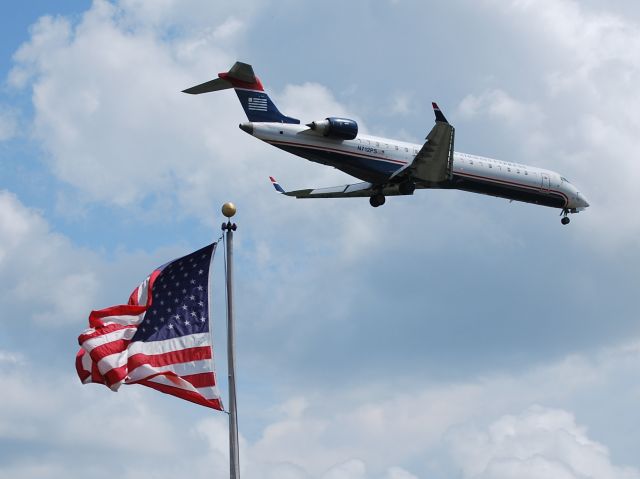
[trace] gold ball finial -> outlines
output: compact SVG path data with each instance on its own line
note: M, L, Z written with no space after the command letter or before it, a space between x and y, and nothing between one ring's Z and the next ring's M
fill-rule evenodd
M236 213L236 206L231 202L226 202L222 207L222 212L225 217L229 218L233 217Z

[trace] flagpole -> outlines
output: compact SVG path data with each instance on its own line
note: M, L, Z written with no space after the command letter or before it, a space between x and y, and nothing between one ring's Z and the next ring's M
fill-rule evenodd
M226 274L227 308L227 345L228 367L229 407L229 439L230 461L230 479L240 479L239 458L237 414L236 392L235 375L235 334L233 318L233 233L237 228L235 223L231 223L230 218L234 216L236 212L236 208L233 203L227 202L222 207L222 214L227 217L227 222L222 224L222 230L226 232L226 245L227 267Z

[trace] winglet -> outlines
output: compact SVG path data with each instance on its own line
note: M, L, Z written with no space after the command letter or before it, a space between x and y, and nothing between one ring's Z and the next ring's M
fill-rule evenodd
M274 177L271 176L269 177L275 189L280 193L285 194L285 191L280 185Z
M441 122L448 123L444 115L437 104L438 103L432 102L432 106L435 114L435 118L436 122Z

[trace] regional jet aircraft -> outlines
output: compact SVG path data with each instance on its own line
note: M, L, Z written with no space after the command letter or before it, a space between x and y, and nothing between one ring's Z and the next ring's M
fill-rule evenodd
M363 181L338 187L286 191L271 177L275 189L282 194L299 198L368 197L372 207L384 205L386 196L412 195L417 188L456 189L561 209L562 224L569 224L568 213L577 213L589 206L585 196L563 176L550 170L463 153L454 152L454 130L436 103L432 104L435 115L435 124L422 145L368 135L358 134L358 125L353 119L330 117L301 125L300 120L283 115L265 92L262 83L254 73L252 66L237 61L228 72L218 74L218 78L184 90L185 93L196 94L234 88L249 121L238 125L242 130L271 145L311 161L334 167Z

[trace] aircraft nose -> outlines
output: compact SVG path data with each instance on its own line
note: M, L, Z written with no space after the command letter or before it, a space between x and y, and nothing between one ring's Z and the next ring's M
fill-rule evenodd
M239 128L251 135L253 135L254 128L252 123L250 122L247 122L239 124Z
M577 198L579 206L585 208L589 206L589 204L585 196L579 192L577 194Z

